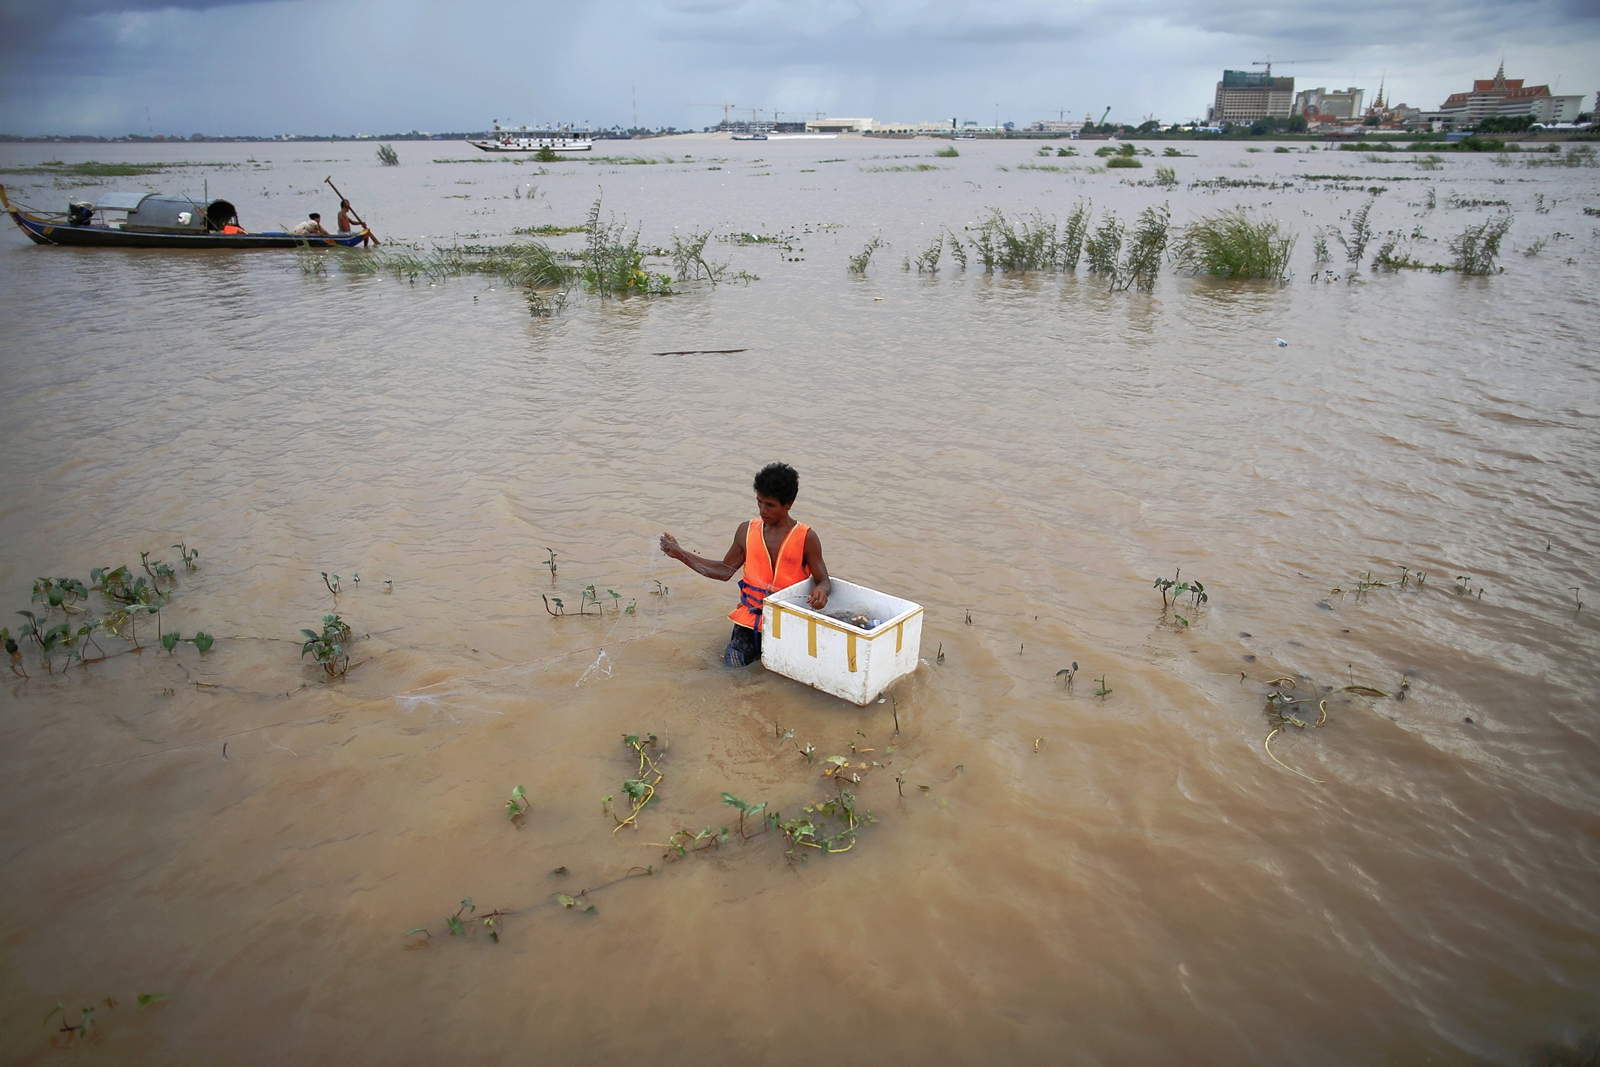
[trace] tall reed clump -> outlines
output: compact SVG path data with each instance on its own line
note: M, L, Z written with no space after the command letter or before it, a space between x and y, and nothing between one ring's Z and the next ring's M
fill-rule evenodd
M692 232L686 236L674 233L671 238L672 246L670 252L674 265L674 277L679 282L688 282L702 279L710 281L714 287L722 278L731 262L717 263L706 260L703 254L704 248L711 235L711 230L700 232Z
M400 161L397 153L391 145L383 144L377 147L376 155L381 165L386 166L398 166Z
M1104 217L1094 233L1085 239L1084 252L1089 272L1095 274L1115 276L1125 230L1124 225L1112 214Z
M850 273L864 275L869 267L873 254L882 246L883 242L880 236L874 236L863 248L861 252L849 257L847 266Z
M601 200L597 198L591 209L587 224L589 238L582 256L580 274L584 286L603 297L630 294L664 294L672 292L672 277L663 273L651 273L643 269L644 250L639 248L637 228L630 235L625 223L602 223L600 219Z
M971 231L968 249L977 256L985 269L1021 272L1043 270L1075 270L1081 257L1090 221L1090 205L1080 199L1062 227L1039 211L1012 219L996 208ZM962 266L966 266L966 252L951 234L949 239Z
M1087 235L1092 211L1092 203L1080 199L1069 214L1063 228L1058 246L1061 268L1068 271L1075 271L1080 260Z
M1332 233L1346 251L1347 260L1351 268L1359 268L1364 257L1366 247L1374 233L1369 221L1370 212L1376 197L1370 199L1351 216L1348 235L1336 229Z
M992 209L990 216L980 223L970 241L972 248L987 270L1027 271L1048 269L1057 265L1059 246L1056 223L1037 211L1030 215L1011 220L998 209Z
M934 153L934 156L942 158L957 158L960 154L958 150L952 145L941 148Z
M1124 291L1132 287L1144 292L1152 291L1168 244L1170 217L1168 207L1164 206L1144 208L1131 232L1115 215L1108 215L1085 243L1085 253L1090 272L1107 277L1111 291Z
M1167 249L1171 215L1166 205L1149 207L1143 210L1129 240L1124 258L1112 283L1112 288L1123 290L1134 287L1143 292L1153 291L1163 257Z
M1275 219L1254 220L1242 207L1203 216L1183 228L1173 246L1172 262L1189 273L1242 278L1262 278L1280 281L1286 279L1291 254L1296 242L1296 236L1284 230Z
M1449 242L1448 247L1453 257L1451 268L1465 274L1485 275L1494 273L1501 242L1511 227L1514 217L1510 211L1501 211L1494 216L1476 225L1470 225L1458 236Z

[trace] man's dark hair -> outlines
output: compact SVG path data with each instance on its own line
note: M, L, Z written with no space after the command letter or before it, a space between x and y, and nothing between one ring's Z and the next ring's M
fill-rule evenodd
M754 478L754 490L758 495L774 498L783 506L791 506L797 496L799 481L797 472L785 463L772 463L761 469Z
M320 214L315 212L309 214L309 218L314 219L320 219Z

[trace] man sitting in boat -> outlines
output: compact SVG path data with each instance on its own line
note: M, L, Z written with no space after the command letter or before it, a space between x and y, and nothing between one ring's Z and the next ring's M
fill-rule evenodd
M319 213L314 212L309 215L307 220L300 223L288 231L291 235L302 236L311 236L316 235L325 236L329 234L319 221L321 217Z
M698 573L725 582L744 567L739 604L729 616L735 624L723 659L732 668L750 665L760 659L762 612L765 596L811 577L816 581L807 603L817 611L825 607L832 589L817 533L789 515L798 491L798 473L785 463L772 463L760 470L753 481L759 516L738 526L732 545L721 562L686 551L670 533L662 533L659 546L666 555L679 560Z

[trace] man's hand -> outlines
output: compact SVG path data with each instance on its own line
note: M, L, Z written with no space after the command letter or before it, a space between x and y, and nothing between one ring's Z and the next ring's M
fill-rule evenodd
M661 534L659 543L662 552L669 557L681 559L683 551L677 540L673 535L665 532Z
M826 607L831 590L831 582L825 581L817 584L808 596L808 605L817 611Z

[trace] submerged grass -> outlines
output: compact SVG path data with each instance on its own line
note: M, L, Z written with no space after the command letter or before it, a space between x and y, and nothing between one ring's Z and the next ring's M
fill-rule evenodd
M1242 207L1203 216L1183 228L1171 251L1174 264L1190 273L1242 278L1262 278L1281 281L1287 276L1290 257L1296 242L1296 236L1284 230L1276 220L1253 219Z
M70 163L59 161L47 161L36 166L8 168L0 169L0 174L48 176L99 177L130 177L162 173L171 170L198 167L232 167L236 164L179 162L171 163L104 163L93 161Z
M572 283L572 268L547 246L536 241L502 246L442 247L423 253L401 249L364 253L356 251L341 255L341 271L353 274L391 274L406 281L421 277L436 281L472 274L495 276L510 285L538 288L566 288Z
M512 234L531 236L557 236L575 233L588 233L588 226L586 222L572 225L549 224L527 227L517 227L512 229Z

